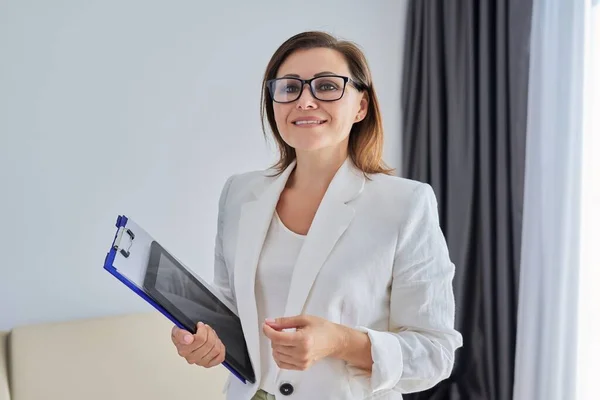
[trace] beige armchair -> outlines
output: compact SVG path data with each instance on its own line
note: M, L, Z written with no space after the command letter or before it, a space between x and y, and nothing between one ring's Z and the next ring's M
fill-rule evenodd
M176 400L207 399L214 400L225 399L222 390L229 372L222 366L209 369L190 365L178 355L170 339L171 323L156 311L148 314L130 315L18 327L7 333L0 333L0 400L129 400L133 399L156 400L172 399Z

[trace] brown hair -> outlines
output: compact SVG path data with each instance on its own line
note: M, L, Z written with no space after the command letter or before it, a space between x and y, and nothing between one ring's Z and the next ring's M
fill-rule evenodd
M348 64L351 73L351 77L356 83L357 89L366 93L368 102L367 114L363 120L354 124L349 135L348 154L355 166L366 174L381 173L390 174L393 170L386 166L382 160L383 146L383 128L381 114L376 94L372 84L371 73L366 58L357 45L351 42L339 40L327 33L315 31L311 31L298 34L288 39L276 50L267 66L263 80L263 87L261 95L261 120L263 132L266 138L265 121L265 115L272 131L280 154L279 161L273 166L279 175L296 159L295 149L287 144L282 138L277 128L272 101L266 82L274 78L283 62L295 51L316 48L327 48L335 50L342 54Z

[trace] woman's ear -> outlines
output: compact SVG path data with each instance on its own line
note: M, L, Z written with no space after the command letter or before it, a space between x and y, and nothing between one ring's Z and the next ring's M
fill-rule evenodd
M369 102L367 93L363 93L360 102L358 111L355 118L355 122L359 122L363 120L366 116Z

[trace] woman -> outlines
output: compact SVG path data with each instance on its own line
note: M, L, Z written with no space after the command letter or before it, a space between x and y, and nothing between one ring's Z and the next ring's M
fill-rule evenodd
M439 225L435 195L429 185L392 176L381 160L383 135L380 111L365 57L355 45L319 32L306 32L290 38L275 52L265 72L261 115L268 120L279 148L280 160L271 170L234 175L228 179L220 196L218 232L216 242L215 285L238 309L256 378L255 385L230 378L227 383L228 399L401 399L403 393L426 390L450 375L456 349L462 345L462 337L454 328L454 298L452 288L454 269ZM224 360L224 346L211 328L203 325L195 335L173 328L173 343L188 362L211 368Z

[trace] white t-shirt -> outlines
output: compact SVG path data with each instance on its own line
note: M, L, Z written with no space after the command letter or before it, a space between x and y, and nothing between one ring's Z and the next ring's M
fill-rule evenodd
M259 324L261 364L262 377L259 387L269 393L274 394L277 390L275 379L277 374L278 368L273 358L270 340L263 334L262 326L266 318L275 318L283 316L287 300L293 270L305 237L290 230L283 224L276 211L275 212L268 230L257 267L255 283L255 291Z

